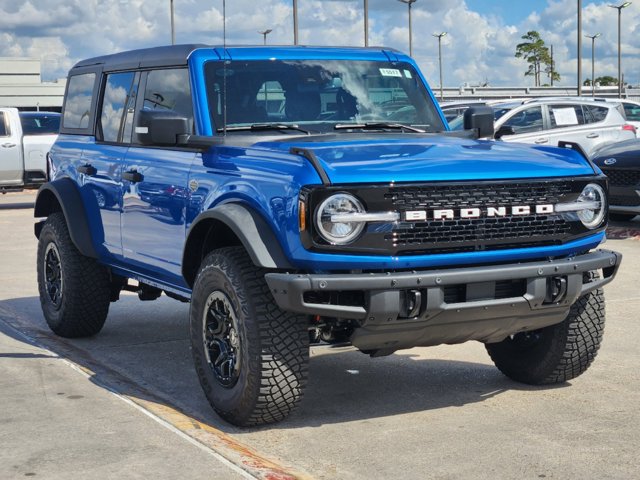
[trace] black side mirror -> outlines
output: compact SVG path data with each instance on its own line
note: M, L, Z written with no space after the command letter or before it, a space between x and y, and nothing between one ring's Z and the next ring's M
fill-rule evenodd
M482 106L477 107L471 107L465 110L463 115L464 127L465 130L473 130L477 131L478 138L493 137L494 133L494 113L492 107Z
M188 119L171 110L141 110L138 114L137 126L135 132L140 143L144 145L176 145L178 142L178 136L191 133L190 123Z
M516 133L514 128L513 126L503 125L498 130L495 134L495 139L499 139L504 136L513 135Z

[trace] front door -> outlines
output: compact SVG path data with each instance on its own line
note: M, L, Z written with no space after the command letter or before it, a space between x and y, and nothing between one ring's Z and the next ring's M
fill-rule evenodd
M23 180L23 166L20 140L20 135L17 123L17 118L12 122L8 111L0 111L0 187L9 186L18 186L22 184Z
M122 232L123 253L128 263L140 272L162 280L167 283L181 287L185 286L181 273L182 253L186 237L185 212L189 194L188 187L189 172L197 153L193 151L162 147L143 146L137 141L136 128L134 128L133 139L125 160L123 175L124 195L123 199ZM164 69L150 71L142 77L140 87L141 94L135 110L170 110L193 121L192 106L187 69Z

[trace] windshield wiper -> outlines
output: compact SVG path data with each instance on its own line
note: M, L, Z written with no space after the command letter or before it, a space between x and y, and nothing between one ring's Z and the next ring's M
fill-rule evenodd
M376 122L359 123L343 124L337 124L333 127L336 130L353 129L374 130L387 129L404 130L416 133L426 133L426 131L409 125L398 123Z
M309 131L301 128L295 124L287 124L269 123L264 124L256 124L240 126L233 126L227 127L226 131L260 131L283 130L293 130L302 132L307 135L311 135ZM224 132L225 130L224 128L218 128L216 132Z

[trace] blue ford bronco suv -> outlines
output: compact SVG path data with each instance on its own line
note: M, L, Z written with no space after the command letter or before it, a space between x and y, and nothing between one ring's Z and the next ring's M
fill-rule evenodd
M35 205L39 294L46 322L56 334L66 337L92 336L102 329L110 304L125 290L137 292L141 300L153 300L163 294L190 303L190 336L197 375L210 404L221 417L241 427L283 420L300 400L307 378L310 342L347 343L375 358L409 347L482 341L497 367L511 379L531 384L562 383L583 373L594 359L601 341L605 318L602 286L612 280L622 257L614 252L594 249L604 240L607 214L607 180L601 171L575 150L476 140L493 132L493 114L482 107L467 110L464 132L451 132L416 62L402 53L386 49L291 47L219 47L183 45L133 51L80 61L69 73L60 135L49 156L50 182L41 187Z

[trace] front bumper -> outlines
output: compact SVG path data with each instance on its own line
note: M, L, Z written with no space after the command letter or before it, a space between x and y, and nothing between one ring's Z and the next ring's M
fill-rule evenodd
M265 277L277 303L284 310L306 314L359 320L360 325L351 338L353 345L363 350L394 349L478 340L485 342L500 341L510 334L536 329L561 322L566 316L570 307L579 297L608 283L614 278L621 260L621 254L611 251L599 250L571 258L490 266L393 273L325 274L303 274L269 273ZM364 292L362 305L344 305L328 303L313 303L311 292L339 292L354 291ZM524 290L515 296L505 298L496 295L496 283L506 281L521 282ZM447 294L452 288L464 293L452 302ZM599 278L588 279L584 273L601 270ZM420 304L416 309L417 296Z
M610 185L609 196L610 205L609 206L609 210L614 213L631 213L640 214L640 185L632 186L624 186Z

